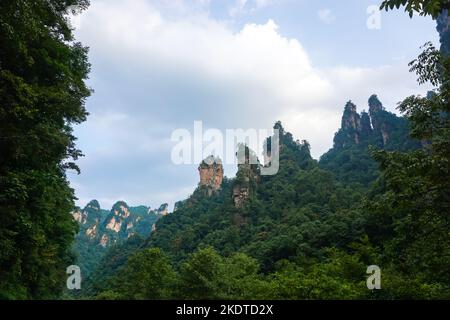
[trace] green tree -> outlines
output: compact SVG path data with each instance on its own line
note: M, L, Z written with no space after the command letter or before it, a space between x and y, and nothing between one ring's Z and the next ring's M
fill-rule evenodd
M367 291L364 274L365 270L365 266L359 259L358 255L351 255L335 249L327 250L327 257L323 262L313 264L310 266L301 267L296 264L286 261L279 261L278 266L279 270L270 276L273 290L267 297L274 299L347 299L364 298Z
M180 271L179 294L181 297L189 299L248 299L263 298L267 297L268 287L268 283L264 280L263 276L258 274L259 270L259 265L258 261L242 253L235 253L229 257L224 257L218 254L216 250L210 247L207 247L192 254L182 266Z
M435 18L445 9L450 9L450 4L448 0L384 0L381 5L381 9L390 10L396 8L405 7L405 11L412 17L415 12L423 16L429 15Z
M204 249L199 250L191 255L189 259L182 265L180 272L180 280L179 289L181 297L188 299L217 299L221 298L221 284L223 273L223 259L213 248L209 247Z
M448 297L450 278L450 120L450 56L441 53L428 43L423 53L410 64L412 71L416 72L419 83L429 83L437 88L426 97L412 96L405 99L399 106L400 111L410 120L411 136L422 141L424 147L419 150L405 153L401 152L373 151L375 159L380 162L384 187L380 195L374 197L369 206L375 215L374 223L379 224L381 220L390 221L391 235L384 240L386 258L395 264L398 272L406 274L415 281L419 281L422 287L439 291L441 297ZM408 1L409 9L417 11L423 15L434 15L449 7L448 1Z
M175 280L175 274L168 259L160 249L156 248L151 248L139 251L132 255L124 267L120 269L112 280L112 289L101 293L97 298L114 296L128 299L166 299L171 297L172 293L172 287Z
M87 8L88 0L2 0L0 4L0 221L0 298L45 298L57 296L65 283L65 268L73 262L69 251L77 226L70 213L74 207L74 192L69 186L66 176L66 169L78 169L74 162L82 153L75 147L75 138L72 133L72 125L85 121L87 113L84 107L85 99L91 94L85 83L90 67L87 61L87 49L75 41L68 20L68 13L76 13Z
M380 162L385 185L384 193L377 197L371 205L374 211L381 215L388 211L391 218L394 237L387 246L392 256L400 259L404 268L416 274L420 274L429 281L450 283L450 178L450 128L449 73L449 59L441 56L429 43L425 53L412 63L412 69L418 73L420 81L440 84L435 93L426 97L412 96L407 98L400 104L399 108L411 122L411 135L423 141L425 148L407 153L379 151L374 153L375 158ZM442 58L438 61L433 58L438 56Z

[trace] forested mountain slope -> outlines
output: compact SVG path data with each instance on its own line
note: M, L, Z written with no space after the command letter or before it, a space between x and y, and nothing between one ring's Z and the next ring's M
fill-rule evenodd
M341 128L336 135L334 148L329 152L327 161L319 163L311 158L308 141L295 141L291 133L285 132L280 122L274 124L280 133L280 170L275 176L260 175L259 166L245 162L239 165L236 178L224 179L220 160L209 165L205 161L199 165L200 185L189 198L179 204L175 212L159 220L153 233L127 261L120 259L121 263L106 265L89 294L100 299L130 298L134 299L183 298L279 298L293 299L324 298L424 298L449 297L445 277L440 279L427 269L410 270L403 256L395 256L398 241L404 236L404 231L398 229L397 219L404 219L403 213L396 217L390 214L396 211L384 197L389 194L385 179L380 176L377 163L370 157L386 150L417 150L421 148L421 142L409 137L408 121L385 111L375 95L368 100L371 107L370 122L364 112L359 119L354 106L349 102L345 108ZM366 268L370 265L380 265L383 269L383 290L375 292L366 289ZM362 159L373 161L372 172L359 181L347 180L351 176L359 177L368 167L361 167ZM350 151L354 157L346 161L352 164L336 171L344 155ZM434 261L443 271L446 259ZM147 279L144 286L139 279ZM368 145L373 145L373 151L368 150ZM120 256L116 251L113 261ZM249 157L252 152L246 148Z

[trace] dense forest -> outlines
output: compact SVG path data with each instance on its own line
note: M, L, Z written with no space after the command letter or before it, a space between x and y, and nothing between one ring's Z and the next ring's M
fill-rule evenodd
M235 179L223 179L220 190L210 192L210 186L201 186L173 213L156 222L156 229L147 240L133 240L125 246L140 244L134 253L124 246L102 261L100 269L89 279L88 296L100 299L141 299L164 298L213 299L323 299L386 298L391 299L422 298L450 298L448 255L436 257L425 249L432 245L447 253L449 240L445 234L446 225L432 225L444 231L439 238L421 236L416 238L411 232L416 222L411 220L410 212L401 207L396 208L388 177L371 155L378 157L420 153L424 151L419 140L407 137L409 129L406 118L396 116L384 110L380 101L374 94L369 100L369 104L376 104L378 109L371 108L371 120L367 128L358 125L356 107L350 102L345 106L341 129L336 133L334 147L318 161L312 159L307 141L295 141L292 135L284 130L280 122L274 124L280 133L280 171L274 176L259 176L258 166L249 164L240 165ZM383 289L374 293L366 288L366 270L369 265L382 265ZM237 201L235 190L247 189L244 202ZM131 255L127 259L120 259L124 252ZM369 141L376 141L380 144L375 148ZM352 175L362 180L347 180Z
M333 147L317 161L311 157L309 142L296 140L278 121L273 127L280 132L279 171L275 176L260 175L261 165L245 161L240 164L235 178L214 179L212 183L200 183L189 198L177 203L177 209L168 215L164 205L154 212L145 207L130 208L125 202L117 202L109 213L94 200L82 210L75 207L75 195L67 180L66 170L79 170L74 161L83 154L76 147L72 126L86 120L87 115L84 104L91 91L85 84L90 68L87 58L87 49L74 40L67 18L68 13L76 14L88 8L89 2L85 0L14 1L4 0L0 5L0 299L389 299L450 299L450 73L448 0L383 0L382 8L388 10L403 8L411 17L414 12L436 18L442 46L438 50L430 43L425 44L420 55L410 63L410 71L416 74L418 82L431 84L435 89L424 96L407 96L398 106L401 116L388 112L376 94L368 98L368 112L358 113L356 105L350 101L344 107L341 124L334 137ZM67 265L79 263L90 272L77 293L65 290ZM370 264L380 266L382 276L381 290L367 290L367 268ZM201 163L198 170L212 170L214 177L222 173L219 163L209 164ZM254 153L242 144L246 161Z

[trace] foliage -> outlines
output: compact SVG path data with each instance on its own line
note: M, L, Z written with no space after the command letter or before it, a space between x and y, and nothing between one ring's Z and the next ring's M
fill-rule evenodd
M410 96L400 104L399 109L407 116L411 123L411 134L425 143L425 148L410 153L378 151L373 156L380 162L385 182L385 187L382 193L374 197L374 204L369 204L375 212L386 211L390 212L394 237L385 244L388 254L400 260L403 267L423 281L442 282L447 284L447 291L450 280L450 235L449 231L450 195L450 140L449 65L449 58L442 56L442 69L430 66L439 53L429 44L428 49L413 64L412 70L416 71L420 79L441 84L434 94L427 97Z
M398 117L384 110L376 95L370 98L371 111L360 116L363 130L355 125L343 126L335 137L335 146L317 162L311 157L309 142L296 140L277 122L274 128L280 132L280 171L274 176L261 176L258 165L241 164L236 179L224 179L220 191L208 195L200 187L171 214L156 221L156 230L147 239L127 236L94 259L99 245L79 242L76 249L84 252L84 268L96 268L85 281L79 297L103 299L450 299L450 144L449 57L426 43L423 53L409 65L420 83L429 83L437 88L426 97L410 96L398 106L404 117ZM1 1L0 8L0 143L2 150L0 161L0 298L18 299L55 297L60 293L65 277L65 267L74 260L69 248L78 227L70 214L73 209L74 195L66 180L65 169L78 169L73 162L82 154L75 147L71 125L85 120L84 101L90 92L84 83L89 71L86 55L87 49L74 42L66 16L74 4L81 10L87 7L88 1ZM381 7L387 10L404 6L407 12L436 17L449 7L448 0L384 0ZM369 291L365 285L368 265L379 265L382 271L382 290ZM97 209L86 216L93 221L81 226L81 238L92 222L104 225L107 214L101 211L97 203L90 204ZM244 185L250 189L241 207L232 201L236 191ZM347 105L344 117L355 117L352 103ZM141 218L147 214L145 207L137 207L134 213ZM118 203L109 215L116 215L126 204ZM146 233L153 220L135 230ZM112 236L125 236L119 231Z
M443 197L448 196L447 162L442 159L441 171L434 167L435 158L427 162L413 155L429 154L429 149L406 149L400 136L392 138L390 148L406 152L372 149L376 159L380 162L381 176L369 186L361 184L337 182L330 171L321 169L310 156L307 142L299 143L277 123L276 127L280 130L280 170L275 176L261 176L243 208L236 208L231 200L233 185L243 183L238 179L225 179L220 192L208 197L199 189L172 214L157 222L157 231L151 235L145 246L160 248L169 255L175 275L167 294L172 298L201 299L444 299L449 297L448 282L448 224L444 223L449 215L429 216L420 212L449 212ZM366 267L373 264L382 266L382 290L370 291L366 288ZM404 102L401 106L410 122L411 135L415 138L425 138L417 132L430 132L414 117L424 118L407 107ZM445 125L439 135L433 130L433 136L425 136L440 146L438 154L448 156L448 144L443 146L449 126ZM404 129L393 116L382 114L378 121L393 122L391 126ZM365 149L354 147L353 152L361 159L362 153L368 160L369 148L366 143ZM417 174L428 175L434 172L439 180L414 180ZM348 175L359 174L358 168L348 167ZM432 189L441 185L443 190L433 197ZM421 228L429 234L418 232L416 240L411 236Z
M174 277L174 273L169 261L159 248L151 248L138 251L129 258L127 263L124 268L120 269L117 277L113 279L113 283L112 287L114 291L119 293L123 299L163 299L169 297L169 291Z
M86 9L89 1L81 0L56 1L52 0L20 1L5 0L0 2L0 214L0 298L15 299L56 297L64 285L66 267L71 264L73 258L70 253L71 243L78 228L70 213L74 207L74 192L69 186L65 173L67 169L78 169L74 162L82 154L75 146L75 138L72 133L72 125L86 120L85 99L91 94L84 82L89 72L90 67L87 61L87 48L74 41L67 17L68 11Z
M406 98L398 107L405 117L398 117L384 110L376 95L369 99L372 127L368 128L368 114L361 115L364 130L358 130L356 110L350 103L345 115L349 120L337 135L337 144L318 163L311 158L308 143L296 141L277 121L275 126L280 132L280 170L275 176L262 176L255 180L244 206L236 207L232 201L234 186L241 184L248 175L242 172L234 179L225 179L221 190L208 198L199 188L173 213L157 222L157 231L146 241L145 248L161 248L167 255L173 269L165 265L163 274L170 273L170 281L160 283L168 297L198 299L450 299L450 226L449 222L450 204L450 158L449 59L427 43L423 54L410 64L412 71L417 73L419 83L429 82L438 88L426 97L414 96ZM448 7L448 1L432 0L388 0L383 2L382 8L390 9L404 5L410 14L415 11L435 17ZM367 290L365 283L369 264L382 267L381 290ZM132 282L120 293L128 297L140 292L137 278L127 278ZM115 298L118 292L106 288L98 297ZM129 259L131 265L139 266L148 260L138 253L135 259L143 259L138 263Z
M101 292L105 291L105 288L110 288L111 281L113 281L115 274L119 270L125 266L129 257L142 248L146 239L138 235L131 237L126 241L112 246L108 248L101 254L99 259L96 260L92 270L88 273L84 273L85 278L82 284L81 292L75 292L76 297L85 297L96 296ZM74 293L71 290L72 297Z
M408 119L411 137L422 141L424 148L402 148L401 138L390 140L401 144L391 144L393 150L369 148L380 165L381 175L369 188L361 185L357 188L337 182L331 173L320 168L311 158L306 143L295 142L289 133L284 132L280 123L275 124L281 131L280 171L274 176L262 176L244 207L236 208L231 200L233 186L240 181L226 179L220 193L207 197L197 191L173 214L160 220L157 231L149 239L147 247L160 247L170 256L176 275L170 296L191 299L253 299L448 299L450 295L449 284L450 247L448 214L450 189L449 182L449 116L447 62L443 57L442 68L418 65L434 61L427 54L438 55L430 48L411 65L422 79L434 79L442 84L432 96L407 98L399 107ZM365 287L366 267L373 264L382 266L382 290L370 291ZM388 126L395 127L397 120L388 114L382 114L377 120ZM354 152L367 153L367 149L355 148ZM359 172L350 167L349 172Z
M446 0L384 0L381 5L380 9L384 9L387 11L396 8L398 9L403 6L405 7L405 10L411 18L415 12L416 13L422 16L426 16L429 15L435 18L441 13L443 9L450 9L450 3Z

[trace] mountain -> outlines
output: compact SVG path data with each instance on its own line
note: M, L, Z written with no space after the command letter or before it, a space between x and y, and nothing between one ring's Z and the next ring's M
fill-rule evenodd
M412 150L422 153L421 142L408 137L409 124L406 119L388 112L374 94L369 100L369 112L358 113L354 104L349 101L344 108L341 127L335 135L333 148L318 161L311 158L309 142L297 140L277 122L273 128L279 130L279 172L274 175L261 175L263 166L246 145L240 145L236 155L241 156L236 177L231 179L224 176L221 160L210 155L198 165L199 182L191 197L177 203L175 212L160 218L155 224L154 230L147 239L131 238L118 246L113 246L103 258L87 283L86 297L101 299L374 299L449 298L447 276L438 279L436 272L423 267L410 272L411 263L405 263L404 256L414 264L415 254L403 250L401 256L396 248L410 241L410 229L404 231L398 221L409 222L407 214L388 206L392 192L386 192L386 177L381 175L371 154L392 154L386 150ZM382 266L383 290L368 291L366 284L367 268L371 265ZM433 257L437 270L445 270L446 260ZM270 147L273 137L268 137L267 141Z
M326 170L331 171L340 182L347 184L354 184L362 186L367 186L376 180L379 176L378 164L372 157L369 151L369 146L378 149L404 151L421 148L421 143L409 137L409 126L407 120L392 113L385 110L381 102L376 95L372 95L368 101L369 112L363 111L358 114L356 105L349 101L345 106L341 122L341 126L337 133L335 134L333 148L321 156L319 163L320 167Z
M331 173L321 169L316 161L311 157L308 142L295 141L290 133L285 131L279 122L274 127L280 130L280 170L275 176L261 176L257 165L245 161L238 166L238 171L234 179L220 178L208 179L221 163L214 162L208 165L203 161L200 165L200 183L192 196L181 204L175 213L156 222L156 230L149 238L147 246L160 248L171 256L177 264L182 261L199 247L211 246L226 256L234 252L243 252L259 260L265 270L272 270L276 261L302 255L307 248L299 249L296 244L303 238L310 238L312 242L326 241L317 239L321 234L314 231L325 225L331 217L343 219L347 219L346 214L340 210L357 204L361 196L334 181ZM224 181L219 185L207 183L211 181ZM246 152L247 156L252 151L247 148Z
M232 179L224 177L220 159L208 157L199 166L199 184L191 196L178 204L175 212L158 220L154 232L127 260L115 253L110 259L99 264L101 271L94 271L95 277L89 295L98 297L112 299L119 297L138 298L152 293L140 293L139 289L129 287L137 278L148 277L156 281L152 267L161 266L163 262L150 260L160 256L159 250L166 255L176 272L180 272L180 282L176 286L168 280L157 286L165 288L171 292L166 298L180 297L187 298L236 298L235 294L229 292L219 278L233 277L235 268L240 280L229 280L245 284L245 288L241 287L241 298L280 298L284 293L264 289L266 285L281 287L270 279L270 275L297 266L305 269L305 279L314 276L306 274L312 264L326 261L328 247L343 248L364 236L364 226L359 209L363 194L334 180L332 173L320 168L318 162L311 157L308 141L298 141L277 122L274 127L280 131L280 165L278 174L270 176L261 175L259 161L248 161L255 154L247 147L241 145L245 157L238 166L236 177ZM192 272L186 271L191 259L202 259ZM220 257L228 257L230 265L216 266L214 260L222 261ZM352 280L339 279L352 288L360 285ZM249 272L252 279L247 282L241 279ZM172 273L165 259L164 272ZM216 267L225 272L221 277L214 271ZM198 274L204 267L207 274ZM219 290L211 293L211 286ZM128 266L134 260L136 265ZM130 268L126 273L123 268Z
M79 223L79 231L76 237L74 250L78 257L76 262L81 268L84 275L89 275L90 273L110 247L124 243L128 239L133 236L148 237L152 231L155 223L159 218L168 214L168 204L162 204L158 209L154 210L146 206L129 207L124 201L119 201L115 203L110 211L101 209L98 200L92 200L86 205L84 209L77 208L73 214L74 218Z

